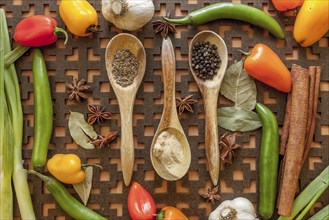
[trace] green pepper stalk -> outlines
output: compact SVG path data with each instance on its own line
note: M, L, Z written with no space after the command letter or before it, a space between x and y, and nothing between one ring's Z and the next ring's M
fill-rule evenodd
M247 5L237 3L223 2L221 3L213 4L192 12L187 15L186 17L178 19L171 19L164 17L165 20L171 23L186 25L198 25L202 24L219 19L233 19L247 22L252 24L263 28L267 30L271 33L276 37L280 39L284 39L285 35L284 31L276 20L261 10Z
M33 209L32 202L28 185L26 171L23 167L22 154L22 147L23 125L23 115L20 96L19 83L14 65L10 65L5 71L5 93L8 104L9 113L13 129L13 137L10 141L14 143L13 149L14 153L13 166L13 180L17 199L22 219L27 219L31 220L36 219ZM4 53L7 54L11 52L10 42L8 33L7 24L5 18L5 14L4 10L0 9L1 27L0 33L3 33L3 39L0 40L4 43Z

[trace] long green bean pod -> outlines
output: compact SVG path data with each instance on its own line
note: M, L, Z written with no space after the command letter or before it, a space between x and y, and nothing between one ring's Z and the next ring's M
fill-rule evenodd
M13 170L13 174L12 176L17 200L20 211L21 219L27 219L32 220L36 219L35 216L27 180L27 176L26 171L23 167L22 152L23 123L23 115L21 102L20 95L19 83L16 72L14 64L8 63L8 68L5 69L5 91L8 107L10 117L13 129L13 137L10 141L14 144L13 149L14 153ZM10 42L4 10L0 8L0 16L1 20L0 25L0 32L5 34L1 40L4 44L4 51L6 55L11 53L11 49ZM12 55L13 57L17 57L16 55Z
M275 205L277 186L278 160L279 162L279 131L277 121L275 116L269 108L262 104L258 103L256 105L256 110L262 123L262 138L260 151L259 174L259 213L264 219L268 219L272 217L274 211Z
M66 213L75 219L80 220L88 220L86 219L95 220L106 220L106 218L102 216L90 209L83 205L71 195L61 183L55 179L48 176L43 175L33 170L30 170L29 173L36 175L44 182L46 187L50 192L53 196L57 202L63 209Z
M250 23L257 26L261 27L267 30L271 33L276 37L280 39L284 39L285 35L284 31L276 20L261 10L247 5L237 3L225 2L213 4L192 12L185 17L179 19L175 19L163 18L167 21L171 23L186 25L198 25L206 23L212 21L220 19L231 19L238 20Z
M52 132L53 122L53 110L51 94L48 76L46 67L44 59L41 50L35 47L33 58L33 66L32 73L33 71L34 91L34 101L35 99L34 108L34 143L32 153L32 164L34 169L38 170L42 169L45 164L47 159L48 147L50 140Z

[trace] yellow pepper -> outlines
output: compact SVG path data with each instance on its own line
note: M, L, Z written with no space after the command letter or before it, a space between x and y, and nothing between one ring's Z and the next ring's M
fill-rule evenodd
M68 184L76 184L80 183L85 179L86 175L85 171L83 170L82 169L81 161L79 157L77 155L73 154L57 154L47 161L47 167L50 173L56 178L62 182Z
M98 16L96 11L90 3L86 0L61 0L59 7L59 12L62 19L65 24L70 32L75 35L80 36L88 36L93 32L97 31L98 23Z
M296 40L301 46L305 47L309 46L313 44L319 40L325 35L329 28L329 0L305 0L296 18L293 34Z

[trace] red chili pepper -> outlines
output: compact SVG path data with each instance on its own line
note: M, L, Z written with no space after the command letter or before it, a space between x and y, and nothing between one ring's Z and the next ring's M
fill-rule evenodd
M46 46L56 42L57 38L57 33L60 32L65 35L65 40L64 44L66 44L68 37L67 32L61 28L57 26L58 24L56 20L48 16L42 15L34 15L25 18L18 23L15 28L14 35L13 37L16 42L22 45L33 47Z
M128 195L128 209L130 216L133 220L151 220L155 219L156 209L155 203L153 199L146 189L136 182L133 182Z
M305 0L272 0L272 2L275 8L279 11L285 11L294 9L302 5L304 1Z
M251 52L252 53L244 53L248 56L244 62L244 67L247 72L252 76L258 80L270 86L275 88L280 91L288 93L291 91L291 76L289 71L285 65L280 58L272 49L265 45L260 43L260 44L255 45Z

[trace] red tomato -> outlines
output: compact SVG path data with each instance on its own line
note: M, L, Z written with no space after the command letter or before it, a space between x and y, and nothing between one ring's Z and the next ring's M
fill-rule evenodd
M153 199L146 189L136 182L133 182L128 195L128 209L130 216L133 220L151 220L155 219L156 209L155 203Z

